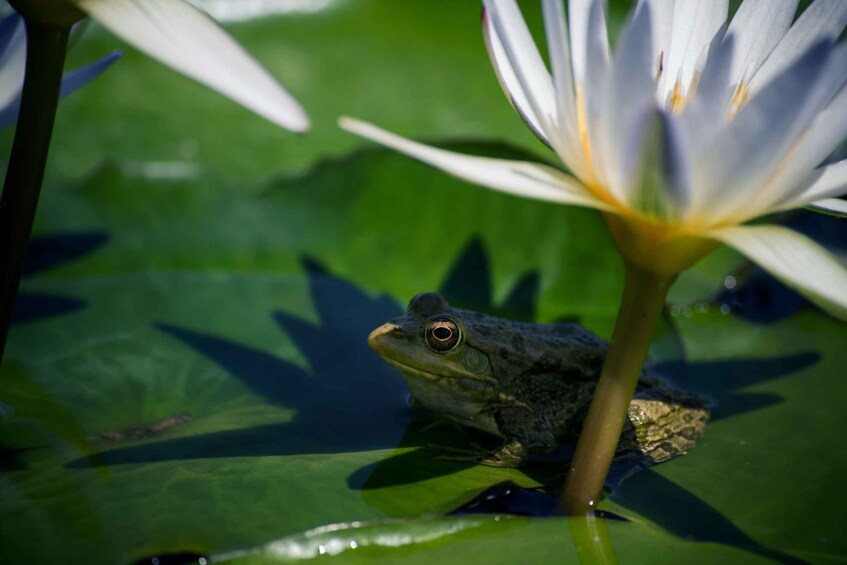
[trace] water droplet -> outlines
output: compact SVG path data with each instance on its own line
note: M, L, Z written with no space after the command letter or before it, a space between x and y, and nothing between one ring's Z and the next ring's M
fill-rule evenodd
M730 275L726 277L724 281L724 285L726 289L731 290L736 286L737 282L735 278L731 275Z
M320 555L323 555L327 553L327 550L325 546L323 545L319 545L318 550Z
M709 309L709 305L707 303L703 302L698 302L695 307L695 311L700 314L706 313Z
M358 543L354 540L351 540L349 544L349 545L351 549L355 549L358 547Z
M731 308L729 304L722 304L720 308L720 310L721 314L726 315L730 314L731 310Z

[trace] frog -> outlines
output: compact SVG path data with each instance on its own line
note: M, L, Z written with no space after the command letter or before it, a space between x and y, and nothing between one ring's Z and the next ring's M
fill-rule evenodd
M560 443L576 442L609 348L608 343L578 323L542 324L512 321L471 310L452 307L439 293L421 293L410 300L406 314L386 322L369 333L368 344L386 363L399 371L409 389L411 404L434 420L477 429L502 439L502 445L493 450L452 448L452 453L439 458L473 462L494 467L518 467L557 450ZM707 402L696 394L671 386L644 368L628 410L628 416L615 455L615 463L629 462L635 471L689 452L703 435L710 414Z

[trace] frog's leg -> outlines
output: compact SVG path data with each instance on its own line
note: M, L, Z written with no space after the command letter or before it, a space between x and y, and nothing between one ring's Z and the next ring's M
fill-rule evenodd
M637 391L630 404L628 416L615 457L615 463L634 463L636 470L665 461L682 454L693 448L702 435L710 415L704 400L694 394L663 386L655 386Z
M524 463L527 458L531 456L556 450L557 443L555 437L544 422L526 406L507 406L499 408L493 413L500 431L507 440L503 445L492 451L486 451L474 446L477 450L470 450L448 449L453 454L439 457L437 459L459 461L471 461L476 463L494 467L517 467Z

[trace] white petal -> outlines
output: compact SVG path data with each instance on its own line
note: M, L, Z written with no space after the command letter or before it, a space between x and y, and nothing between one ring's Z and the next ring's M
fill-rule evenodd
M681 116L681 122L686 133L692 155L696 155L725 127L729 105L734 93L730 76L731 64L735 43L734 37L728 36L710 56L704 68L694 96L687 104Z
M847 136L847 88L841 88L841 92L827 105L823 102L829 99L833 90L847 78L847 44L841 44L833 52L830 61L817 85L809 85L809 89L814 89L813 101L809 106L812 110L815 104L826 107L820 111L794 145L787 150L775 169L772 177L768 179L765 189L759 197L761 206L780 209L797 207L822 197L810 192L811 188L807 188L823 170L816 168L830 156Z
M586 76L597 72L596 64L604 60L608 62L609 56L608 36L603 8L604 0L569 0L569 19L574 78L577 86L586 82ZM591 11L599 8L601 18L591 23Z
M786 228L770 225L761 226L738 226L711 232L708 236L734 248L754 261L788 286L793 288L823 308L842 318L847 318L847 272L824 248L805 236Z
M685 213L689 202L691 173L687 154L674 116L666 112L660 110L653 113L644 131L638 168L633 176L628 202L631 207L649 216L664 220L681 218Z
M752 79L749 89L754 92L760 89L795 62L815 43L825 38L829 38L834 41L847 25L847 0L817 0L806 9L777 45Z
M602 138L605 144L601 149L605 161L608 186L619 201L629 201L627 190L636 167L649 117L656 106L655 97L655 74L653 70L653 53L651 39L651 6L643 2L638 7L631 22L626 25L619 40L606 94L603 125L605 129Z
M545 144L553 147L545 132L545 128L541 123L534 109L538 104L531 104L522 84L506 53L502 40L493 25L489 13L484 11L482 20L483 26L483 33L487 50L499 82L512 105L533 133Z
M818 112L815 85L827 63L829 47L822 43L812 48L808 53L745 105L734 120L712 140L696 160L693 193L696 199L693 203L696 210L706 212L716 222L740 213L751 217L767 212L767 205L760 203L754 206L753 201L787 152Z
M663 100L667 98L673 90L675 84L679 83L683 93L687 93L697 70L697 65L717 34L721 31L726 21L728 12L728 0L676 0L671 41L660 92Z
M574 75L576 84L578 112L580 116L580 136L584 150L585 161L593 167L593 181L602 186L608 186L605 161L602 150L606 145L604 138L605 129L603 123L609 117L604 115L607 85L609 81L609 49L603 0L575 0L570 3L570 22L572 42ZM582 13L587 7L587 14Z
M789 209L805 205L815 201L836 196L840 196L847 193L847 160L828 165L817 170L817 179L800 195L779 208L780 209Z
M809 206L809 208L815 211L844 218L847 218L847 201L835 198L830 198L812 202Z
M343 117L338 121L341 128L382 144L464 180L500 191L534 199L605 209L610 208L595 197L576 179L552 167L534 163L464 155L432 147L397 136L370 124L350 118Z
M501 44L509 62L513 73L520 85L528 103L543 133L549 138L549 131L555 122L556 106L552 80L521 13L514 0L484 0L487 16Z
M641 4L648 4L650 9L652 32L651 31L653 55L652 58L655 76L659 76L659 71L666 65L672 35L673 17L676 0L640 0L636 10L640 8Z
M161 62L227 96L274 123L294 131L305 131L309 126L308 118L294 98L236 42L227 34L206 14L183 0L71 0L79 7L120 38Z
M12 14L0 21L0 108L4 108L15 101L20 94L23 82L26 56L26 35L22 17L16 14Z
M580 144L577 121L575 93L569 41L566 28L567 24L564 11L563 0L544 0L543 5L545 27L552 70L557 110L557 119L554 129L557 134L553 134L554 146L563 162L580 177L586 174L585 165Z
M791 25L799 0L745 0L738 9L727 31L727 35L735 37L735 49L731 66L731 80L733 85L737 85L744 79L749 80L785 34Z

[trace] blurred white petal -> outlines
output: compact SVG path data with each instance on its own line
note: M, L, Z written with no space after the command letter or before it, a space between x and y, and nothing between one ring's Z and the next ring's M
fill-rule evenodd
M661 68L666 64L672 35L673 16L675 8L676 0L639 0L636 10L640 8L641 4L645 4L649 5L651 16L652 57L654 76L659 76L660 66L661 61ZM660 83L665 77L664 72L660 78Z
M530 129L542 142L551 147L553 147L530 101L528 96L511 63L499 35L493 25L489 13L484 11L482 20L485 43L497 77L501 86L512 105Z
M814 43L827 38L833 41L840 35L847 23L847 0L817 0L805 10L773 50L770 55L751 79L750 90L754 92L762 88L799 59Z
M650 217L665 220L674 220L683 216L686 212L690 196L690 187L691 173L687 154L674 116L662 111L657 111L652 114L644 131L638 168L633 171L628 204L634 209Z
M605 0L569 0L569 19L574 79L577 86L585 82L587 74L593 74L598 71L597 62L603 62L603 68L609 57L609 50L607 30L603 8ZM591 11L599 8L600 17L591 23Z
M734 93L730 74L735 42L734 37L728 36L707 61L694 96L687 104L684 111L680 117L689 143L688 149L692 155L698 155L703 147L707 145L716 135L726 127L728 109Z
M734 248L751 259L788 286L795 289L815 303L842 318L847 318L847 271L822 247L807 237L784 227L767 225L763 226L739 226L722 229L704 235L722 242Z
M549 139L548 131L555 123L556 106L552 80L534 41L514 0L484 0L486 11L486 20L490 20L493 29L492 38L498 40L508 60L513 74L516 78L543 134ZM496 41L492 41L492 45L496 48Z
M839 162L828 165L817 170L817 179L801 194L784 205L779 207L779 209L788 209L805 205L815 201L836 196L840 196L847 193L847 159Z
M606 96L603 125L605 129L603 136L605 145L602 149L606 164L608 187L619 201L628 201L629 180L635 172L648 118L655 106L655 84L653 72L651 33L651 9L649 4L643 3L638 6L633 18L624 29L618 42L617 55L612 65L610 82L605 92Z
M339 124L343 129L389 147L464 180L504 192L535 199L608 210L608 206L595 197L577 180L561 171L548 166L527 162L506 160L466 155L432 147L403 138L364 122L346 117L340 119Z
M66 74L62 79L59 97L61 99L75 91L87 85L106 70L121 56L121 52L114 52L98 60ZM4 128L12 124L16 121L20 108L20 99L16 99L12 104L0 109L0 129Z
M309 128L308 118L296 100L281 87L277 81L207 15L183 0L71 0L79 7L120 38L161 62L227 96L274 123L291 130L301 132Z
M735 37L735 48L731 65L731 76L732 84L736 85L743 79L749 80L755 72L783 37L791 25L799 0L745 0L738 9L727 31L727 35Z
M0 108L4 108L14 102L20 94L23 82L26 56L26 35L22 17L16 14L12 14L0 20Z
M843 218L847 218L847 201L835 198L830 198L812 202L808 207L815 211L837 216Z
M677 0L675 4L671 41L664 71L663 90L659 92L661 101L667 99L673 91L675 84L679 84L683 94L687 94L697 69L697 65L717 34L723 27L727 19L728 7L728 0Z
M579 176L586 175L582 150L580 146L576 107L576 101L570 50L563 0L543 0L544 19L553 78L557 111L557 120L552 135L555 139L554 148L567 166Z
M783 209L787 206L802 205L824 196L816 196L816 179L824 169L815 168L828 159L847 137L847 88L842 88L840 93L819 113L794 146L788 149L772 177L768 181L760 198L766 207ZM832 58L837 65L830 64L825 72L825 83L838 76L847 77L847 44L839 46ZM827 96L831 83L822 85L824 89L819 92L819 96Z
M581 105L582 125L586 130L581 135L585 149L585 157L593 170L594 181L603 186L608 186L605 159L602 150L606 145L604 138L605 129L602 122L610 118L604 114L610 62L603 0L594 0L589 7L586 28L584 32L584 63L588 71L581 84L578 77L576 87L579 94L577 103ZM574 71L577 78L577 63L576 52L574 49ZM571 4L573 15L573 7L577 2ZM571 20L571 27L574 28L574 24ZM572 46L576 45L576 38Z

